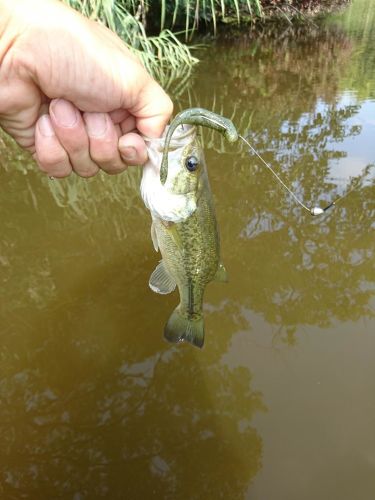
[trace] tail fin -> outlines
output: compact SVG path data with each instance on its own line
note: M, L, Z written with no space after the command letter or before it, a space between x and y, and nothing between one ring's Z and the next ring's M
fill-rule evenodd
M164 336L169 342L176 343L186 341L200 348L204 345L204 321L202 316L196 319L190 319L181 315L178 306L173 312L165 326L164 331Z

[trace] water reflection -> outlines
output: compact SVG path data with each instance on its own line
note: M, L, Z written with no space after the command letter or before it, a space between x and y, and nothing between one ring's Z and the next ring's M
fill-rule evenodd
M354 44L343 31L333 28L303 33L299 39L277 38L265 44L242 39L242 44L232 45L221 44L202 71L208 73L208 78L199 78L199 93L192 93L202 106L211 107L229 116L248 134L250 142L308 206L326 205L338 196L350 191L353 186L359 187L323 217L313 220L277 185L269 172L254 158L250 158L240 150L228 152L228 145L214 134L206 133L208 146L216 146L216 153L209 155L214 191L219 202L219 216L224 237L224 255L231 261L226 263L231 272L230 300L239 305L245 315L247 310L261 313L268 322L279 330L282 338L293 344L295 332L300 325L328 326L337 320L356 320L373 314L371 307L373 271L373 237L371 233L374 217L374 170L369 146L360 154L351 151L354 137L360 140L363 133L362 115L369 104L361 102L358 96L338 93L341 81L353 56ZM224 73L229 76L218 81L215 75ZM200 89L212 87L210 93Z
M349 36L350 28L342 23L347 31L336 27L316 28L289 39L286 33L256 42L245 38L235 45L222 41L208 53L206 62L200 66L190 91L180 98L179 106L200 105L232 117L241 131L248 131L253 144L307 204L326 203L349 188L354 174L362 185L322 218L314 219L303 212L274 182L273 177L238 145L230 148L218 135L205 132L208 164L220 222L224 260L231 282L209 286L205 308L207 320L207 343L202 353L185 346L169 347L162 340L162 327L178 298L155 296L146 285L157 259L149 238L149 217L138 195L139 171L87 181L75 177L54 183L41 175L17 149L0 146L1 210L0 231L0 337L0 440L0 497L5 498L179 498L184 499L245 498L249 486L265 462L263 437L255 425L258 415L272 415L272 388L263 396L268 379L254 383L252 362L246 360L256 348L235 350L236 340L255 339L272 330L283 342L294 344L301 329L310 325L324 329L338 321L351 321L353 325L373 316L371 304L374 277L372 231L375 210L373 174L363 177L366 167L372 164L371 98L374 80L363 74L352 82L367 81L368 94L345 85L353 68L367 68L361 61L370 47ZM312 407L321 408L319 397L309 391L309 405L298 407L298 418L307 422ZM363 398L369 400L371 377L361 382ZM273 361L265 361L264 372L273 371ZM293 377L287 390L295 390Z
M116 188L116 193L128 194L134 203L131 210L109 195L110 189L101 178L89 184L92 195L99 205L108 199L110 205L90 211L93 203L49 195L50 184L34 171L26 175L15 172L4 183L1 251L4 301L1 307L1 330L0 433L3 449L0 457L1 493L4 498L184 498L191 491L191 498L207 498L244 490L259 469L261 461L261 439L251 423L255 412L263 410L262 396L252 388L250 370L241 368L230 369L220 360L229 338L219 336L207 351L198 353L191 349L169 348L162 339L162 326L174 300L161 301L146 286L155 258L150 246L148 216L140 217L141 202L133 196L131 187L136 181L136 170ZM72 200L68 207L60 207L56 200ZM81 181L73 179L71 186L80 191ZM217 473L226 480L217 482Z
M220 362L223 345L214 345L202 355L191 349L169 348L160 341L156 325L163 319L147 313L155 308L152 295L131 283L135 276L122 277L118 271L108 269L95 284L93 279L83 294L71 289L71 301L63 292L42 311L32 313L24 311L23 318L7 314L11 327L2 330L0 398L1 402L0 437L3 444L0 460L1 488L3 498L185 498L188 491L190 498L215 498L235 492L239 497L260 467L261 453L261 439L251 423L254 413L263 409L262 396L251 388L251 375L247 369L237 368L232 370ZM120 310L118 296L125 297ZM131 288L131 293L124 296L124 290ZM142 270L140 278L147 278Z

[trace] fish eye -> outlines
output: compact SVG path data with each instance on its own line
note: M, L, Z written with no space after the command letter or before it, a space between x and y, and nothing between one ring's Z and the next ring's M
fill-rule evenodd
M186 167L189 170L187 171L193 172L198 168L199 164L199 163L198 159L194 156L190 156L186 159L185 163Z

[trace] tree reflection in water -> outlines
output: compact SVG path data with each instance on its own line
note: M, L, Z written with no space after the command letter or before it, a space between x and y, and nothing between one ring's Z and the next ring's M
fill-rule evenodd
M1 237L2 289L3 296L1 322L0 437L3 446L0 458L0 491L3 498L184 498L214 498L245 490L261 466L261 439L251 423L256 412L265 410L261 395L253 389L249 369L231 369L220 359L227 348L229 336L214 337L210 348L202 352L181 346L169 347L162 339L162 326L173 305L175 297L161 299L148 289L147 280L157 258L150 243L148 215L143 208L136 189L137 172L131 173L116 184L112 178L88 183L75 177L56 185L33 171L24 176L19 170L10 175L3 174ZM29 169L22 160L19 167Z
M60 294L37 312L21 311L23 317L6 315L13 322L2 338L2 357L0 438L2 443L0 466L2 497L10 498L188 498L212 498L229 497L235 491L239 497L259 469L261 457L261 439L251 424L254 413L264 409L260 394L251 389L251 375L247 369L229 369L220 359L226 343L225 337L211 344L211 348L201 352L182 346L168 347L161 341L161 324L167 312L167 307L157 315L152 293L145 293L146 274L129 273L126 279L106 261L108 268L83 290L75 289ZM119 297L124 297L124 289L129 289L134 279L142 277L142 286L133 286L119 309ZM100 293L102 285L107 293Z
M363 127L356 118L363 105L363 99L339 94L340 80L344 78L349 64L359 64L353 57L354 46L342 32L332 27L326 30L313 30L297 39L277 38L263 44L246 40L234 46L221 44L202 71L211 76L207 79L197 77L199 91L191 91L189 99L230 116L242 132L247 132L250 142L307 206L324 205L350 190L354 184L359 187L325 216L314 219L305 213L275 181L270 172L253 157L249 158L241 146L230 150L224 140L209 131L205 135L207 145L215 149L208 157L213 187L217 200L227 267L230 271L230 299L246 316L246 310L262 314L268 323L277 327L285 340L295 342L294 332L302 325L329 326L336 320L354 320L374 314L371 308L373 273L372 260L373 255L374 177L373 158L357 158L352 155L345 140L360 135ZM362 166L361 173L354 180L332 173L340 170L340 161L349 157L352 162L352 175L358 174L358 160ZM217 81L216 76L223 73L228 76Z

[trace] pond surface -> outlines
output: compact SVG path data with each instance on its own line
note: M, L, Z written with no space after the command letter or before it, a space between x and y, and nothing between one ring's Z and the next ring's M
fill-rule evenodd
M172 346L163 341L163 325L178 301L177 295L157 296L148 287L148 278L159 259L151 244L149 216L139 197L140 170L135 169L115 178L99 177L87 181L77 178L51 182L9 144L0 150L0 296L0 499L123 499L374 500L375 487L375 404L374 229L375 97L375 13L371 0L356 0L350 8L294 35L287 30L262 35L257 41L244 35L236 41L222 40L206 51L188 89L176 96L176 108L200 105L230 117L263 156L308 206L326 204L355 185L359 186L321 218L312 218L277 184L269 171L239 145L229 147L218 134L205 131L206 156L221 230L223 260L230 276L229 284L210 284L205 299L206 341L202 351L188 345Z

